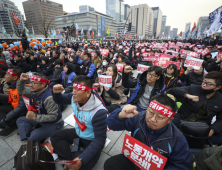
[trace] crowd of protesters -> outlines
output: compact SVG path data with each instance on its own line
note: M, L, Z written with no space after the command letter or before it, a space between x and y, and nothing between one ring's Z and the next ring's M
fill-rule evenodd
M107 125L112 131L126 130L131 132L131 136L164 156L168 158L164 170L175 170L179 169L188 170L191 166L191 160L188 143L183 133L179 128L182 121L205 123L209 128L209 132L206 137L207 143L203 146L222 145L222 96L221 92L222 80L222 37L211 38L182 40L96 40L77 42L55 42L41 43L37 40L28 41L24 34L19 46L12 48L9 41L1 50L0 65L0 129L0 136L9 136L17 127L21 142L28 139L41 143L50 136L53 148L60 160L73 160L78 162L73 165L65 165L63 169L84 170L91 170L97 162L104 146L107 134ZM104 170L138 170L138 166L134 164L122 154L109 158L104 165ZM76 124L74 129L63 129L64 123L62 116L62 112L67 105L71 105ZM198 69L186 65L186 57L193 57L182 52L182 50L195 53L202 62ZM174 114L168 117L153 107L154 103L162 107L166 107ZM112 76L111 88L101 84L99 76ZM166 66L157 62L162 53L170 58L170 63ZM70 146L75 138L80 138L78 152L73 152ZM148 66L146 70L135 74L140 65ZM150 60L145 60L145 55L157 58Z

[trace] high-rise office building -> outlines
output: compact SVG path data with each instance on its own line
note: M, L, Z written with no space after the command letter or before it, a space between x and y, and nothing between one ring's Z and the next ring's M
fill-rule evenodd
M170 35L170 32L171 26L165 26L164 36L167 37L171 36Z
M90 6L86 5L83 5L79 6L79 12L89 12L94 11L94 8Z
M173 39L173 30L170 30L170 38Z
M176 37L178 32L178 28L173 28L172 32L173 30L173 38L175 38Z
M192 29L191 26L191 22L187 23L186 22L185 31L185 35L186 33L190 27L190 31Z
M153 35L153 25L154 13L152 9L146 4L141 4L143 5L139 5L131 6L131 17L132 25L135 26L137 36L147 36L152 37Z
M22 31L24 23L24 18L20 11L18 10L17 6L15 6L14 2L12 2L9 0L0 0L0 23L3 24L3 25L5 29L7 34L11 34L11 36L14 32L15 24L14 20L12 16L12 14L14 14L19 18L20 22L18 25L19 30L21 30ZM1 31L1 27L0 29Z
M197 30L199 30L199 26L203 25L202 26L200 30L204 32L204 30L207 28L205 27L209 28L210 27L209 20L209 16L202 16L204 17L199 17L197 23Z
M30 0L23 2L23 6L26 18L27 24L27 28L30 30L32 30L32 26L34 28L35 34L45 34L45 30L47 31L48 27L49 29L49 30L54 27L55 27L55 16L58 16L63 15L63 5L58 3L53 2L48 0L41 0L37 1ZM67 25L71 25L71 23L67 23Z
M124 20L124 7L123 0L106 0L106 15L112 16L116 21L117 19L117 22L120 22Z
M167 16L163 15L162 17L161 30L160 35L164 35L162 34L165 33L165 29Z
M162 16L162 12L160 8L158 7L152 7L152 9L154 12L154 18L153 31L154 37L160 36L159 35L161 31Z
M125 4L124 7L125 8L124 11L124 20L127 20L127 18L130 12L130 6L127 4ZM128 20L130 18L129 16Z

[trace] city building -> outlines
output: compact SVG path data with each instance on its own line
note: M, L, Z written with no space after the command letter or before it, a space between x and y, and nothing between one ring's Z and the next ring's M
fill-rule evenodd
M160 35L161 30L162 16L162 12L160 8L158 7L152 7L152 9L154 12L154 20L153 29L153 33L154 37L156 37Z
M127 18L130 12L130 6L127 4L125 4L124 7L124 20L127 20ZM129 18L130 18L130 17L129 16Z
M124 20L124 7L125 9L123 2L123 0L106 0L106 15L112 16L117 22L120 22Z
M83 5L79 6L79 10L80 14L82 12L89 12L94 11L94 8L90 6L86 5Z
M188 30L190 27L190 32L192 28L191 27L191 22L187 23L186 22L185 31L185 35Z
M163 15L162 17L161 30L160 34L162 37L163 33L165 33L165 29L167 16Z
M41 34L45 35L48 29L51 30L51 28L55 27L55 16L58 16L63 15L63 5L58 3L53 2L48 0L41 0L37 1L29 0L21 3L23 3L24 12L26 17L27 25L28 30L31 32L32 28L33 27L35 34ZM65 15L66 16L69 14Z
M209 16L202 16L204 17L199 17L197 23L197 30L199 30L200 25L201 27L200 31L203 31L203 33L205 29L210 27L209 20Z
M79 32L78 37L81 37L81 31L83 28L83 37L81 38L87 39L87 32L90 26L91 27L92 25L92 30L94 33L94 38L102 38L106 36L106 32L109 27L109 29L111 34L112 35L106 38L110 39L108 38L114 38L117 31L117 21L110 16L100 13L96 11L91 11L93 12L74 13L66 15L56 16L55 18L56 30L58 30L58 28L63 36L65 31L64 31L63 27L71 26L71 22L77 23L79 28L78 31ZM91 39L89 36L88 39Z
M165 26L164 36L167 37L171 36L170 35L170 32L171 26Z
M153 27L154 13L152 9L146 4L143 4L139 5L131 6L131 18L132 26L135 26L136 30L135 33L139 36L147 36L152 37L153 35Z
M14 32L15 28L15 24L14 20L12 16L14 14L19 18L20 22L19 24L18 22L18 29L22 31L24 23L24 17L18 9L17 6L15 6L14 2L12 2L9 0L1 0L0 3L0 23L3 24L4 27L6 31L6 33L12 35ZM0 30L2 33L1 29L0 27Z
M174 37L178 36L178 28L174 28L172 29L173 33L173 36L171 37L176 38Z
M173 39L173 32L174 31L170 30L170 38Z

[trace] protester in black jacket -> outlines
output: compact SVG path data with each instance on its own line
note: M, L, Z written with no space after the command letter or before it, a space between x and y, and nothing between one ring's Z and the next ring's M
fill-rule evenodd
M37 65L37 72L42 74L46 74L45 73L48 68L50 64L49 62L49 58L47 57L41 57L42 63Z
M182 82L186 82L186 86L190 86L192 84L201 85L204 78L204 68L205 70L207 66L207 62L205 61L203 61L202 65L199 70L190 71L194 68L192 66L188 67L186 71L179 77Z
M21 54L17 54L16 53L15 58L16 61L13 60L13 58L10 58L11 63L15 66L17 66L21 68L23 73L29 72L30 70L30 65L26 63L25 59L22 59L22 55Z
M25 52L28 48L29 50L29 42L27 40L27 35L25 34L22 35L22 41L21 39L22 45L22 47Z
M52 57L50 59L50 63L54 63L58 58L59 60L59 52L57 51L53 51L52 53Z
M207 71L209 72L213 71L217 71L221 73L222 73L222 59L218 59L217 61L213 61L209 66L208 64L208 67Z
M179 126L180 122L180 120L197 121L206 122L210 127L211 125L211 130L209 133L209 139L212 144L222 144L222 107L221 103L222 99L222 95L217 91L221 88L222 84L222 74L218 72L214 71L207 74L201 86L199 85L194 85L183 87L177 87L172 89L171 92L177 99L180 98L184 98L184 101L178 112L174 117L173 123L177 126ZM216 116L216 120L213 124L211 122L214 116Z

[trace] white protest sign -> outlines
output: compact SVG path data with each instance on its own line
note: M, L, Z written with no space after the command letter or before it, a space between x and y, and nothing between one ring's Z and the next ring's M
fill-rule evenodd
M111 88L112 86L112 76L100 75L98 75L99 79L99 84L103 86L105 86Z
M144 65L140 64L138 64L137 69L137 73L142 73L147 70L148 70L149 66Z
M203 60L194 58L192 57L187 57L184 65L186 67L192 66L194 69L199 70L203 62Z

